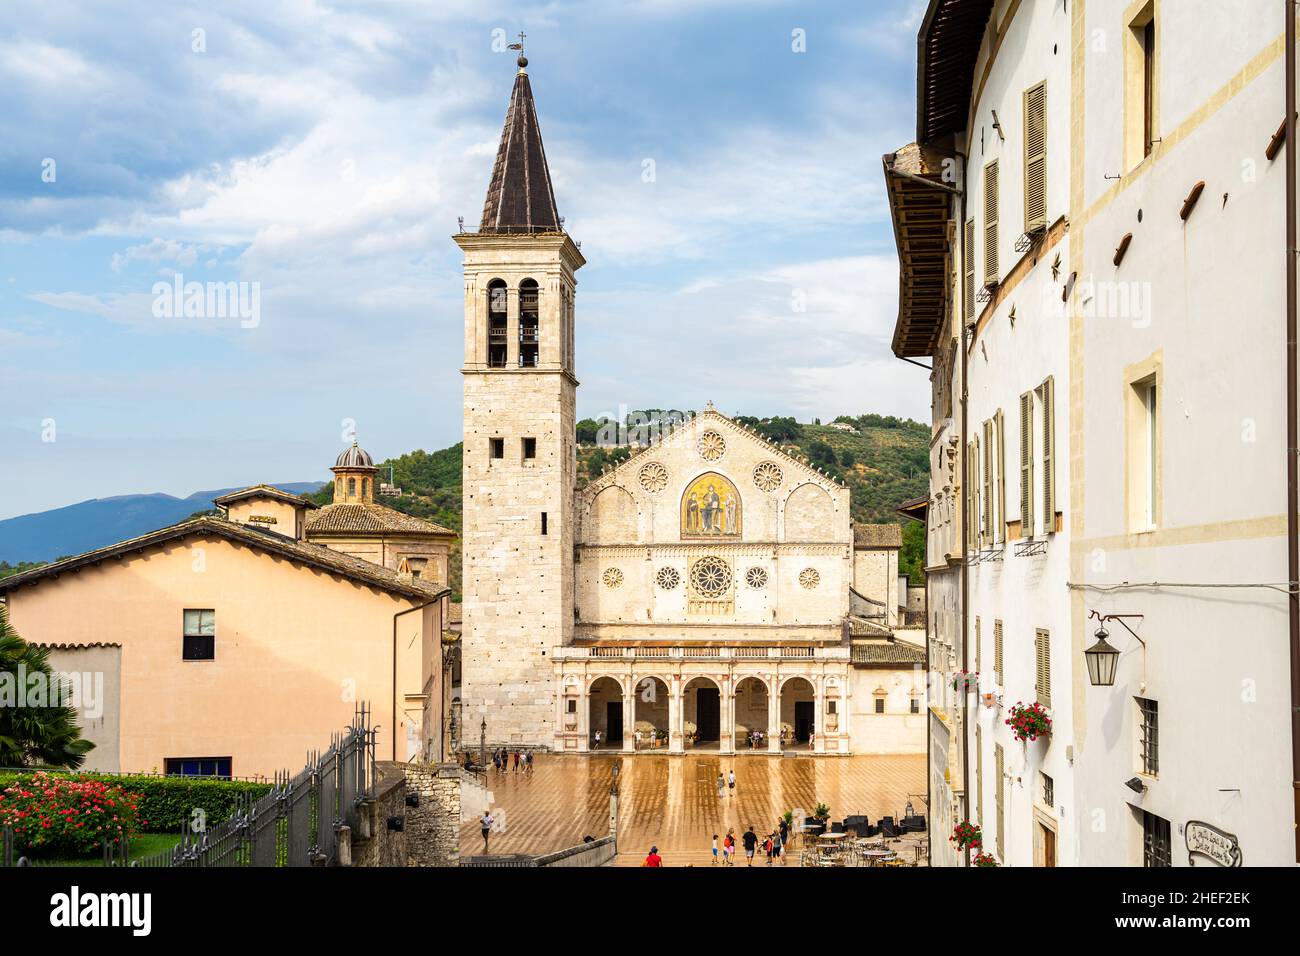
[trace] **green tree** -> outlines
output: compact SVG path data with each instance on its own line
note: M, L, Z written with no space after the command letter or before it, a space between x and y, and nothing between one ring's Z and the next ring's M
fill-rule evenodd
M910 586L921 586L925 580L925 561L926 529L923 523L916 521L905 521L902 525L902 546L899 558L899 573L907 576Z
M69 687L66 683L58 683L48 660L48 651L27 643L10 627L6 609L0 605L0 766L44 766L74 769L80 767L94 744L82 738L75 709L60 702L66 700ZM43 684L46 692L34 700L33 683ZM57 686L58 700L52 700Z

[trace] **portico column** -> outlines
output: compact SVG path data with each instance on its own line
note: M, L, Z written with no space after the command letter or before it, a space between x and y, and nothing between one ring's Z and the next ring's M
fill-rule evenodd
M771 675L769 682L768 695L769 699L768 714L768 750L772 753L781 753L780 732L780 712L779 695L775 690L777 675Z
M635 752L635 740L634 731L635 727L636 697L637 691L635 673L629 676L627 685L629 689L624 695L624 720L622 748L624 752Z
M591 706L590 693L590 685L588 675L582 674L582 692L579 696L579 707L578 722L579 738L578 749L580 753L589 753L591 736L590 717Z
M825 709L824 678L819 675L813 680L815 692L814 741L814 753L825 753Z
M728 675L720 689L720 728L719 753L724 754L734 754L735 725L735 679L733 675Z
M679 676L674 675L670 677L669 696L669 753L682 753L684 749L684 708L682 680Z

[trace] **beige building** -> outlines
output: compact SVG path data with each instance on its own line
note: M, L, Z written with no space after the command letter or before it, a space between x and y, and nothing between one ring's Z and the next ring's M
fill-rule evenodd
M373 708L379 759L442 755L444 703L441 633L449 592L446 587L301 539L309 505L296 497L264 486L226 497L227 518L203 517L1 580L0 590L14 628L27 640L51 647L51 660L59 670L103 673L104 713L81 718L88 737L98 745L87 761L89 769L257 776L300 765L309 750L322 748L364 700Z
M632 458L578 490L575 463L575 273L586 262L558 215L522 56L479 230L454 237L465 254L463 719L465 738L583 753L597 746L638 749L805 750L821 753L920 752L924 749L924 647L895 629L899 622L898 531L853 530L848 489L713 409L643 447Z

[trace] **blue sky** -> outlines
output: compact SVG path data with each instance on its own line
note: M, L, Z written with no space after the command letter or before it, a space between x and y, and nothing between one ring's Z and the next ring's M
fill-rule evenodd
M913 138L915 37L924 0L785 2L744 0L325 2L318 0L45 3L0 9L0 438L7 452L0 518L116 494L325 478L351 419L362 444L378 458L458 442L461 428L462 289L455 220L477 224L513 78L513 54L496 49L522 29L559 210L589 261L579 275L577 346L580 417L662 406L811 417L871 411L927 418L926 374L889 354L898 280L879 157ZM258 283L260 322L154 316L152 287L180 272L186 280ZM804 30L806 53L792 51L792 30Z

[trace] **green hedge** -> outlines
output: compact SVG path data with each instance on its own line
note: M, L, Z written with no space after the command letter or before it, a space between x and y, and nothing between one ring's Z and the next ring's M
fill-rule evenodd
M196 777L171 777L59 772L59 775L106 781L140 795L139 814L144 821L143 831L159 833L177 833L191 822L195 808L205 811L207 826L212 827L234 814L237 799L249 793L255 800L272 790L272 784ZM24 781L30 777L29 773L0 772L0 791L20 780Z

